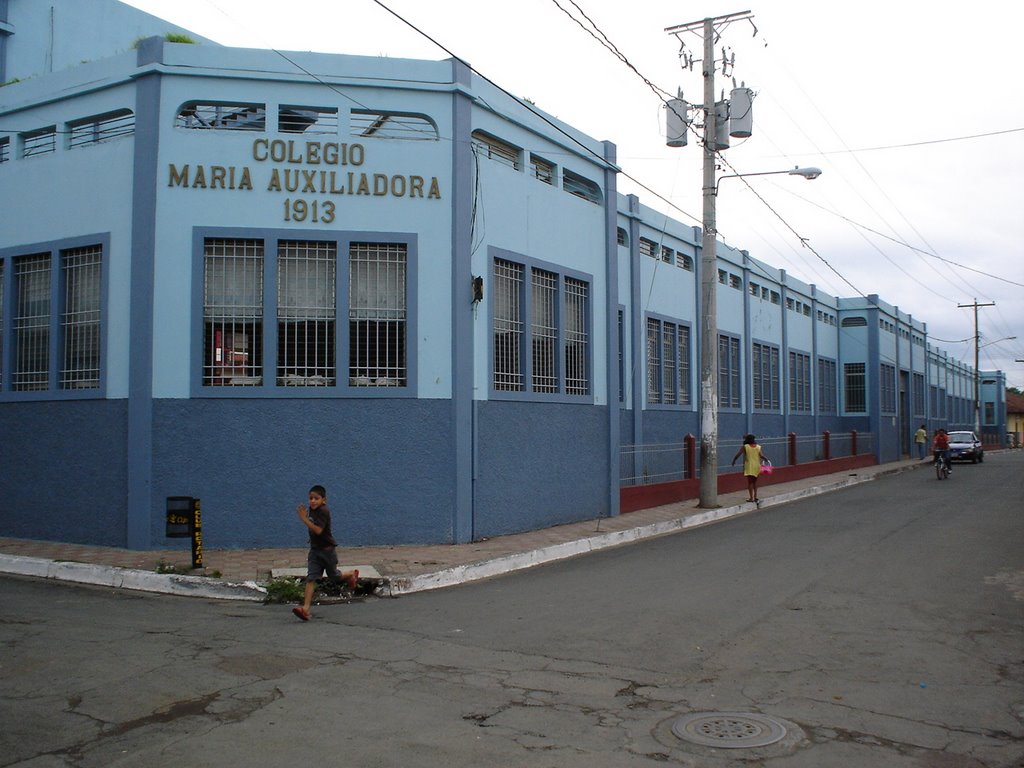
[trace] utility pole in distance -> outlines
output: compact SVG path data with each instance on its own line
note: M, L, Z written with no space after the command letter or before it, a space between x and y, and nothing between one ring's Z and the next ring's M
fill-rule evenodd
M974 337L975 346L974 365L974 431L979 440L981 439L980 406L980 381L979 360L980 342L978 308L983 307L995 306L994 302L979 304L976 297L972 304L958 304L958 308L966 308L973 307L974 313L974 326L975 330Z
M714 45L716 41L716 26L751 17L749 10L666 28L666 32L677 37L683 45L680 55L681 61L693 65L692 57L687 61L684 53L685 45L680 35L689 32L703 35L703 49L701 65L704 83L702 112L704 120L702 246L701 256L700 359L700 508L718 508L718 386L716 204L716 155L719 144L719 123L715 98L715 68ZM685 112L688 106L680 99L674 101L684 112L679 116L683 131L676 146L684 145L688 122ZM730 64L723 55L723 67Z

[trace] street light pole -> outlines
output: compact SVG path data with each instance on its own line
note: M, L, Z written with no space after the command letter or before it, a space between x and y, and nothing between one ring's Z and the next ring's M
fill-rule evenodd
M994 302L980 304L975 297L973 304L958 304L958 308L968 308L973 307L974 313L974 324L975 332L974 336L975 344L974 367L974 432L980 438L981 431L980 416L980 377L979 366L980 338L978 316L978 311L979 307L995 306Z
M703 110L704 114L702 246L701 261L701 387L700 498L699 505L703 508L718 507L717 477L718 473L718 388L717 297L716 210L715 149L717 145L717 127L714 82L714 40L713 19L705 18L703 32L704 48L702 65L704 82Z

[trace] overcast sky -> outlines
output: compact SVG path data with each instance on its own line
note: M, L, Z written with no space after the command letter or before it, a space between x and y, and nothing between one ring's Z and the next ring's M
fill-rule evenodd
M643 203L692 225L701 223L701 151L694 141L680 150L665 147L663 102L642 78L594 38L604 36L654 87L673 94L680 87L689 102L703 101L699 63L690 71L680 67L680 42L664 28L749 9L754 19L725 26L719 44L736 57L730 79L717 75L718 91L741 81L755 91L753 137L732 142L722 173L754 173L807 165L825 171L815 182L782 175L723 180L718 201L718 226L723 240L836 296L877 295L927 324L931 342L973 366L974 312L957 304L996 302L980 310L981 368L1005 370L1010 386L1024 387L1024 322L1024 70L1020 51L1024 4L1015 0L979 0L968 7L915 0L869 0L841 5L811 0L749 0L737 3L654 0L379 0L127 0L131 4L226 45L426 59L446 59L450 54L385 10L386 6L500 86L596 138L615 142L622 171L618 191L638 194ZM701 39L689 34L685 49L700 59ZM749 181L764 202L744 185Z

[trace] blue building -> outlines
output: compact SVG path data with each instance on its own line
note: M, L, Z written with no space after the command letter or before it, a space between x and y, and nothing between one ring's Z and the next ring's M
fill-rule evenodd
M202 498L206 546L292 546L300 538L292 510L311 484L323 483L344 519L346 543L458 542L619 513L621 458L637 446L677 441L697 428L700 231L670 220L616 190L615 150L498 89L457 60L424 61L226 48L208 41L176 42L185 31L116 2L0 0L0 186L4 215L0 248L0 535L145 548L164 547L164 504L171 495ZM862 432L879 462L906 454L916 426L972 425L975 373L930 346L925 323L878 298L835 298L743 252L719 245L720 432L738 436ZM1006 432L1003 374L984 373L984 416L994 436Z

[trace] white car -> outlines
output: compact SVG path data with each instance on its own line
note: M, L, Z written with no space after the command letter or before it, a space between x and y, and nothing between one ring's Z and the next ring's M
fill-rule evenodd
M948 433L949 445L949 454L950 460L970 461L974 463L982 462L984 455L982 444L974 433L970 431L956 431Z

